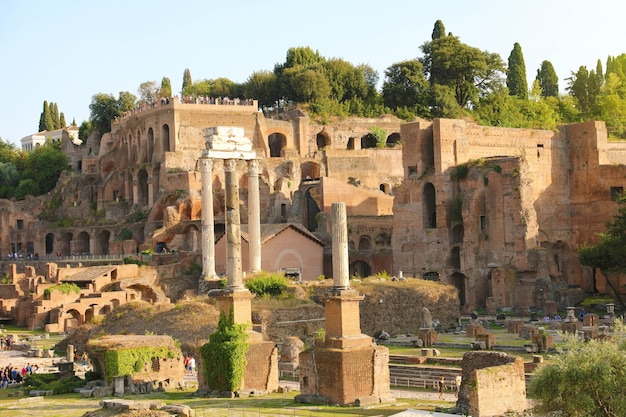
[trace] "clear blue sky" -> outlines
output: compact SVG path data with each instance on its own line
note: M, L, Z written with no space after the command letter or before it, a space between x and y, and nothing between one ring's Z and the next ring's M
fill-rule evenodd
M419 46L430 38L435 20L442 19L446 29L471 46L500 54L505 63L516 41L521 44L530 83L543 60L550 60L558 73L560 93L565 92L565 78L582 65L595 69L597 60L626 53L623 31L626 3L622 0L598 0L594 2L578 0L478 0L396 1L346 0L288 1L206 0L168 1L154 0L98 1L76 0L0 0L0 137L19 145L20 138L36 132L44 100L57 103L68 124L75 118L78 125L89 117L89 104L94 93L117 94L126 90L136 95L139 85L146 80L160 82L163 76L170 78L175 94L180 91L184 69L189 67L193 81L225 77L237 82L245 82L250 74L259 70L272 70L275 64L284 62L289 47L308 46L327 58L341 58L354 64L370 64L383 80L385 69L394 63L422 56Z

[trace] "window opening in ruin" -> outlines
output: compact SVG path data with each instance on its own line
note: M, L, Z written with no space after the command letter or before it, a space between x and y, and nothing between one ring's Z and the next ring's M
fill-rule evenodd
M270 152L270 157L281 157L282 151L285 145L285 137L278 133L271 133L268 138L268 145Z
M400 143L401 136L400 135L400 134L396 132L389 135L386 141L386 146L388 147L392 147Z
M410 177L416 175L417 175L417 166L409 166L407 167L408 173L408 177Z
M49 254L53 253L54 247L54 235L51 233L47 233L45 239L45 254Z
M484 233L488 232L487 231L487 220L485 215L480 215L479 219L480 225L480 230Z
M155 357L152 357L151 360L151 366L153 371L158 372L160 371L160 363L159 358Z
M422 278L425 280L436 281L440 281L440 277L439 273L430 271L432 272L427 272L423 274Z
M371 266L367 262L363 261L356 261L351 264L349 269L351 278L361 278L371 276Z
M544 145L542 144L537 144L537 148L544 148Z
M452 248L450 255L450 262L449 266L452 268L456 269L460 269L461 267L460 252L460 247L456 246Z
M359 241L359 244L358 249L361 250L370 250L371 248L371 242L369 237L367 236L362 236Z
M286 205L287 204L283 203L281 205L281 220L282 222L286 222L287 220L287 210Z
M34 254L34 242L30 241L28 241L27 243L26 241L27 254L35 255Z
M610 191L611 193L611 201L615 202L618 201L618 197L623 194L623 187L611 187Z
M386 194L389 195L391 194L391 188L389 184L383 183L379 186L380 191L381 191Z
M355 149L354 145L355 141L353 137L351 137L348 139L347 146L347 150L353 150Z
M322 133L318 133L316 138L316 142L318 150L321 150L329 146L329 141L327 137L323 134Z
M377 137L370 133L366 135L361 138L361 148L363 149L372 148L376 148L377 146Z
M16 225L18 230L24 229L23 228L23 219L17 219L17 225Z
M423 204L424 208L423 215L424 216L423 220L425 228L437 228L436 215L437 215L436 211L435 188L431 183L427 183L424 187L423 194Z

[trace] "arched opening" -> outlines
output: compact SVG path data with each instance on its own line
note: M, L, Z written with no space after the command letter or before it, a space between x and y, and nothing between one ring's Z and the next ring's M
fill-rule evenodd
M459 273L454 273L451 277L452 281L452 285L457 288L460 305L463 306L466 304L465 287L466 289L466 275Z
M141 300L150 302L154 302L158 299L154 291L151 287L139 284L130 286L125 289L129 294L131 300Z
M161 133L161 138L163 150L163 152L168 152L171 150L170 147L170 130L169 125L165 124L162 126Z
M381 183L379 186L380 192L381 190L384 194L391 195L391 188L390 184L386 183Z
M355 139L354 137L350 137L348 140L346 149L349 150L354 150L355 148Z
M148 131L147 145L148 159L149 162L153 161L154 145L154 133L152 128L149 128Z
M366 277L371 276L371 268L369 264L364 261L360 260L352 263L349 268L350 272L350 277L355 277L362 278Z
M460 249L458 246L454 246L451 250L449 260L449 268L460 269L461 267L460 253Z
M138 205L143 206L148 205L148 175L146 169L140 169L137 175L137 179L138 187L137 185L138 195Z
M268 138L268 146L270 150L270 157L282 157L282 152L286 145L286 137L279 133L271 133Z
M370 133L362 137L361 138L361 147L362 149L375 148L377 147L377 137Z
M89 323L93 321L94 315L94 311L93 309L97 306L93 305L95 306L92 306L88 309L85 312L85 323Z
M66 321L66 327L68 327L68 321L74 321L77 325L84 324L83 317L79 311L75 309L72 309L66 312L68 316L70 316ZM70 323L69 327L73 327Z
M69 256L71 253L72 247L71 249L73 238L73 234L69 232L62 234L60 241L60 246L58 249L58 254L64 256Z
M323 132L318 133L316 137L316 142L318 150L321 150L329 146L330 146L330 139L326 133L327 132L321 131Z
M370 250L371 248L371 240L369 236L362 236L359 241L358 248L358 250Z
M305 196L305 209L304 224L310 232L316 232L318 225L317 216L320 212L320 208L318 202L315 198L319 199L319 193L317 189L312 187L306 191Z
M84 232L79 233L76 240L74 242L74 247L73 254L79 255L84 254L91 254L90 247L90 236L86 231L82 231Z
M52 233L48 233L45 237L45 254L49 255L53 253L54 249L54 236Z
M159 165L158 163L153 165L152 178L152 183L153 199L156 201L160 201L158 200L160 184L159 178L160 174L160 163Z
M108 314L111 310L111 306L109 305L104 305L99 309L97 314L100 315L104 315Z
M436 215L436 206L435 189L432 183L428 183L424 185L423 196L423 223L425 228L437 228Z
M400 142L401 137L399 133L396 132L389 135L386 141L386 146L389 147L393 147Z
M200 251L200 235L199 231L195 225L191 225L184 231L184 240L182 246L182 250L193 252Z
M301 164L301 179L316 179L321 177L320 170L320 165L314 162L305 162Z
M107 230L103 230L98 234L97 239L97 246L95 249L94 253L97 255L107 255L109 252L109 246L110 232Z
M462 243L464 239L464 226L461 224L456 224L452 229L452 243Z

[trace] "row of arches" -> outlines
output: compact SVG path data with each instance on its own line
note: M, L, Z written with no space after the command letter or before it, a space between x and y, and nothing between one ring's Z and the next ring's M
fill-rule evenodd
M140 129L122 134L122 142L129 166L135 166L143 164L155 163L161 161L163 153L168 152L172 149L171 142L170 128L168 124L163 124L160 129L160 135L157 142L155 142L155 133L152 127L148 128L144 138Z

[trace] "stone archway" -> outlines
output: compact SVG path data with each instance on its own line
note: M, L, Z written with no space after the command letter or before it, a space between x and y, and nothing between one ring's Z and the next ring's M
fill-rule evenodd
M90 235L86 231L82 231L84 232L79 233L74 243L74 247L72 251L72 255L91 254L90 245Z
M52 233L47 233L45 237L45 254L48 255L53 253L54 249L54 234Z
M318 224L318 219L316 218L318 214L321 211L318 202L315 197L319 197L319 192L315 187L311 187L306 190L304 197L305 201L305 214L303 217L303 223L309 231L314 232L317 230Z
M318 150L322 150L325 148L330 146L330 139L328 135L325 131L322 131L316 135L316 143Z
M73 235L71 232L67 232L62 235L60 241L60 246L58 250L58 254L64 256L68 256L70 255L72 251L72 247Z
M423 191L423 223L425 228L429 229L438 227L437 226L436 199L435 186L431 183L425 183Z
M351 263L349 268L351 277L359 277L363 278L371 275L371 266L366 262L362 260L358 260Z
M142 207L148 205L149 190L148 187L148 172L144 169L140 169L137 175L137 190L138 194L137 199L138 204Z
M110 231L106 230L102 230L97 237L96 248L94 248L94 254L99 255L106 255L109 253L109 249Z
M308 161L310 162L305 162L301 164L300 168L301 174L301 179L316 179L321 177L321 172L320 165L314 162Z
M170 129L168 125L164 124L161 129L161 140L163 152L168 152L171 150L170 141Z
M377 137L370 133L361 137L361 149L376 148L377 146Z
M268 138L268 146L270 150L270 157L279 157L283 156L282 153L283 150L286 146L286 136L280 133L271 133Z
M386 146L389 147L393 147L400 142L401 137L399 133L396 132L389 135L386 141Z
M461 308L466 304L466 297L465 293L466 289L466 282L467 278L464 274L456 272L451 277L452 283L457 289Z
M358 246L358 250L362 250L362 251L366 250L370 250L372 249L371 240L369 236L361 236Z

